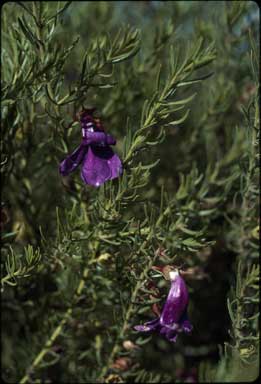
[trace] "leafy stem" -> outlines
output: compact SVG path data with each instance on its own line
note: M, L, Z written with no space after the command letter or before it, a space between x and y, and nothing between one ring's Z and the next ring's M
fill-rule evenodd
M19 384L24 384L28 382L30 379L30 375L37 367L42 361L46 355L50 350L52 348L53 344L63 330L63 328L71 317L73 310L73 305L69 308L68 308L64 315L62 319L49 338L42 349L36 357L24 377L20 380ZM80 281L74 296L74 302L81 294L81 293L85 286L85 282L87 278L89 273L89 269L86 267L84 270L82 279Z

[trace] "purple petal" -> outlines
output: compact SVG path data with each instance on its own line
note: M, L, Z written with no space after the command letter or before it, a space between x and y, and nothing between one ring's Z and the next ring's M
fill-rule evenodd
M170 328L172 327L167 327L163 326L160 330L160 334L165 336L169 341L175 342L177 337L177 331L172 329Z
M160 326L165 329L168 330L173 331L177 331L179 329L180 325L179 323L173 323L169 324L163 323L161 319L160 320Z
M106 134L106 143L109 145L114 145L116 144L116 140L113 136L108 134L107 136Z
M59 171L62 176L65 176L74 171L81 163L82 162L87 150L88 150L88 147L84 147L81 143L81 145L75 149L73 153L69 155L61 162L59 167Z
M181 276L177 276L176 279L171 282L171 287L165 304L162 313L160 317L160 323L163 325L170 325L174 323L179 323L179 321L187 307L188 303L188 291L185 282Z
M154 330L158 327L159 323L159 318L157 318L153 320L145 323L144 325L140 325L134 326L134 329L138 331L144 332L148 332Z
M168 332L169 330L165 327L164 326L160 328L160 334L165 336Z
M86 144L99 144L114 145L116 144L116 140L111 135L107 135L107 134L101 131L98 131L92 132L87 129L83 129L83 133L84 141Z
M190 333L192 331L193 327L189 320L188 321L187 311L185 311L181 319L180 320L180 327L181 331L183 331L187 333Z
M110 179L113 179L119 177L122 173L122 164L120 159L118 155L114 153L113 154L113 155L108 161L110 167L111 173Z
M142 325L136 325L138 326L134 326L134 329L138 331L145 332L151 331L151 330L148 326Z
M182 327L184 331L184 332L189 333L192 331L193 327L189 320L187 320L183 322Z
M172 334L167 337L170 342L176 342L177 338L177 333L172 332L174 333Z
M143 325L135 326L136 331L148 332L152 330L159 330L159 333L167 339L172 342L176 342L177 337L178 333L183 332L189 332L192 330L192 326L188 319L187 312L188 300L189 302L188 291L185 282L179 274L174 271L171 278L171 287L166 301L162 312L161 316Z
M83 164L81 175L85 183L97 187L104 183L105 181L119 177L122 171L122 167L121 162L118 156L114 153L110 147L106 145L107 146L90 146L88 151L84 159Z

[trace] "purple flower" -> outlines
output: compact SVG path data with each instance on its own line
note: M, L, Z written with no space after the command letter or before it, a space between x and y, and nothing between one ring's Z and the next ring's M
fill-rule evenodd
M122 172L122 164L120 159L113 151L109 145L116 145L116 140L110 135L105 133L102 125L99 119L96 119L92 116L93 110L85 110L81 113L80 120L82 128L82 141L79 147L76 148L73 153L67 156L60 164L59 171L62 176L66 176L77 168L82 163L81 177L85 183L97 187L109 180L119 177Z
M188 319L187 313L187 309L189 300L188 290L184 280L179 274L177 270L173 271L170 271L169 274L171 282L171 287L165 304L162 311L161 315L157 318L142 325L134 326L135 330L143 332L149 332L154 330L165 336L169 341L175 342L177 338L178 333L183 332L183 331L187 333L191 332L192 326Z

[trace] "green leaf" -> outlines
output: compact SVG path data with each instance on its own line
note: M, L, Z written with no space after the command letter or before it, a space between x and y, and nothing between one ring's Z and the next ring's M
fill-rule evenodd
M215 73L213 72L210 73L195 79L181 82L176 85L177 87L181 87L190 85L195 84L204 80L210 77Z
M175 126L184 122L188 116L190 111L191 110L187 110L183 116L184 117L182 117L179 119L168 123L168 125Z
M25 36L31 43L31 44L35 46L39 49L41 44L42 45L44 44L38 39L37 38L31 31L27 25L26 21L25 20L22 15L21 19L19 16L18 19L18 23L22 31Z

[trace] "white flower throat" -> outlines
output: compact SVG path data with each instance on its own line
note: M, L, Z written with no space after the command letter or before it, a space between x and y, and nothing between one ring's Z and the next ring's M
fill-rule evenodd
M175 281L176 279L179 275L179 273L177 269L176 270L170 271L169 274L170 280Z
M94 130L93 123L89 122L90 123L83 123L82 133L82 137L85 138L87 137L87 132L94 132Z

